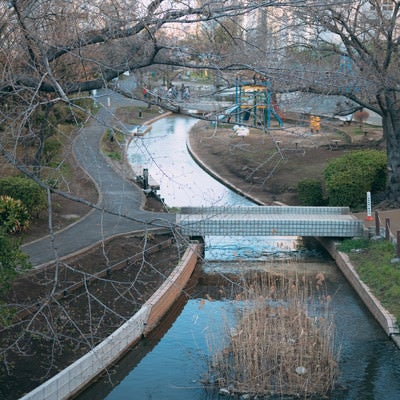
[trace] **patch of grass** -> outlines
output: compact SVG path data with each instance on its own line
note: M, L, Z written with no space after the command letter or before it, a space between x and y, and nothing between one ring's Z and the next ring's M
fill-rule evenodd
M112 130L108 128L104 136L103 137L103 142L108 141L111 143L113 143L118 146L123 143L125 142L125 138L123 134L121 132Z
M105 154L110 158L114 160L120 161L121 159L121 154L118 152L106 152Z
M354 135L363 135L364 133L364 129L361 127L356 127L354 130Z
M359 238L355 239L347 239L340 243L337 247L339 251L343 252L348 253L352 251L359 251L359 250L368 248L369 244L369 240L365 238Z
M122 160L122 150L125 139L124 135L120 132L116 132L110 129L107 129L104 134L102 138L102 147L101 147L103 154L112 159L118 161Z
M348 254L350 259L361 279L371 290L380 301L385 308L396 317L398 324L400 321L400 264L391 262L397 257L395 245L385 240L370 240L362 239L352 240L344 240L338 248L338 249Z
M153 105L150 109L145 106L143 107L136 107L128 106L126 107L121 107L116 110L116 115L118 119L127 124L136 125L142 125L146 121L160 115L159 107Z
M68 191L68 182L70 182L72 178L72 174L73 172L71 166L68 162L60 162L52 161L47 167L42 169L42 179L46 180L47 184L54 188Z

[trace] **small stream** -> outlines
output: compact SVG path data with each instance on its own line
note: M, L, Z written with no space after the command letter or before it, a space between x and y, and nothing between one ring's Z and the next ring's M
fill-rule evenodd
M286 255L297 249L299 242L296 238L229 238L207 238L206 259L200 284L189 293L189 300L183 296L156 331L132 349L113 371L112 375L103 377L94 385L79 396L78 400L122 400L126 399L161 400L212 400L222 398L216 393L206 391L201 383L201 379L207 370L206 362L208 354L207 338L235 308L234 302L228 298L229 288L213 287L213 277L247 268L254 268L275 272L293 272L315 274L322 271L325 276L327 293L332 297L331 308L336 328L336 343L340 351L340 373L338 386L330 399L357 400L400 400L400 352L372 317L331 259L322 252L308 253L307 262L299 256L295 261L286 259ZM133 141L129 149L129 159L132 164L147 167L150 174L161 186L160 194L169 206L229 205L251 204L207 175L188 155L185 145L187 133L196 121L186 117L172 117L155 122L150 133ZM220 297L208 296L211 291L220 292Z

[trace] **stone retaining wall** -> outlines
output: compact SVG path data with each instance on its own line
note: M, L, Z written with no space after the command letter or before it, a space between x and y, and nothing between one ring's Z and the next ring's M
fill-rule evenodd
M148 332L156 326L162 317L169 309L187 283L194 270L201 248L201 244L191 243L178 265L164 283L133 317L88 353L49 380L21 398L21 400L57 400L68 399L86 386L107 367L122 357L125 352Z

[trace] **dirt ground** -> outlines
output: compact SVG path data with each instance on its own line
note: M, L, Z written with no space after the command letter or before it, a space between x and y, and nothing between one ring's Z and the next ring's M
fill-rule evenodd
M184 246L178 246L169 235L149 236L122 235L98 245L84 254L66 260L61 264L29 273L18 279L5 300L9 304L13 304L17 313L13 319L14 324L9 327L3 326L0 332L0 349L10 349L4 353L0 369L0 399L17 399L66 367L109 335L136 312L164 281L176 265L184 250Z
M193 151L207 166L234 185L267 204L277 201L290 205L298 205L299 201L296 194L298 182L306 178L322 178L323 170L329 161L342 155L351 150L366 148L378 148L382 146L380 140L382 136L381 131L371 128L367 135L351 136L346 133L347 128L332 122L322 125L321 131L312 133L307 125L290 122L286 123L283 128L273 127L266 133L252 128L249 135L244 137L238 137L230 125L217 130L207 122L201 122L195 126L190 135L190 144Z
M20 306L23 332L18 328L0 331L1 349L13 344L13 350L3 357L3 362L0 367L0 398L15 399L47 379L104 337L125 318L133 313L149 297L175 264L179 253L175 244L154 254L144 256L142 250L170 239L164 237L152 238L124 236L100 246L81 256L65 261L62 266L42 271L40 275L18 280L8 300ZM297 182L306 177L321 177L323 169L328 161L343 154L350 149L379 146L379 132L372 131L352 143L343 133L337 133L337 126L323 126L321 132L312 134L306 126L288 124L282 129L273 129L268 134L253 130L247 137L238 137L230 125L217 130L209 123L201 122L191 132L190 143L193 150L204 162L225 179L268 204L276 200L291 205L297 204L296 190ZM52 220L55 229L60 229L86 214L89 210L87 206L54 195ZM95 203L97 198L96 186L75 165L71 189L74 194ZM23 236L24 243L33 240L48 232L48 215L44 211ZM157 199L149 198L145 208L154 210L161 209ZM127 267L113 272L109 267L123 261ZM106 309L119 303L121 308L110 313ZM104 273L93 281L89 277L99 272ZM88 318L92 320L91 331L86 331ZM73 326L72 319L80 320L79 328ZM79 281L78 288L73 291L69 288ZM133 254L140 258L126 262ZM52 331L51 325L57 327L57 331ZM82 335L76 334L81 329Z

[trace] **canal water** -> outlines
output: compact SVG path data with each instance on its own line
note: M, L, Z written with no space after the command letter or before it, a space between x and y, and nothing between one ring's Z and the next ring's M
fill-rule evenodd
M277 273L288 272L315 274L323 272L326 284L326 292L332 299L330 307L335 326L335 343L340 352L339 363L340 373L337 388L330 399L359 400L400 400L400 352L371 316L330 258L319 250L307 251L307 262L302 256L297 238L207 238L206 258L201 281L176 304L157 331L133 348L115 368L84 393L79 396L79 400L122 400L126 399L161 400L212 400L221 398L218 394L205 390L201 382L207 370L208 340L214 331L235 312L235 302L228 297L229 286L214 285L215 276L221 278L228 272L238 271L248 268L256 268ZM160 194L169 206L234 205L251 204L210 177L191 159L186 150L187 133L197 120L183 117L172 117L155 122L150 133L131 142L129 150L129 158L132 165L148 168L150 174L161 186ZM299 257L286 257L295 250L299 252Z

